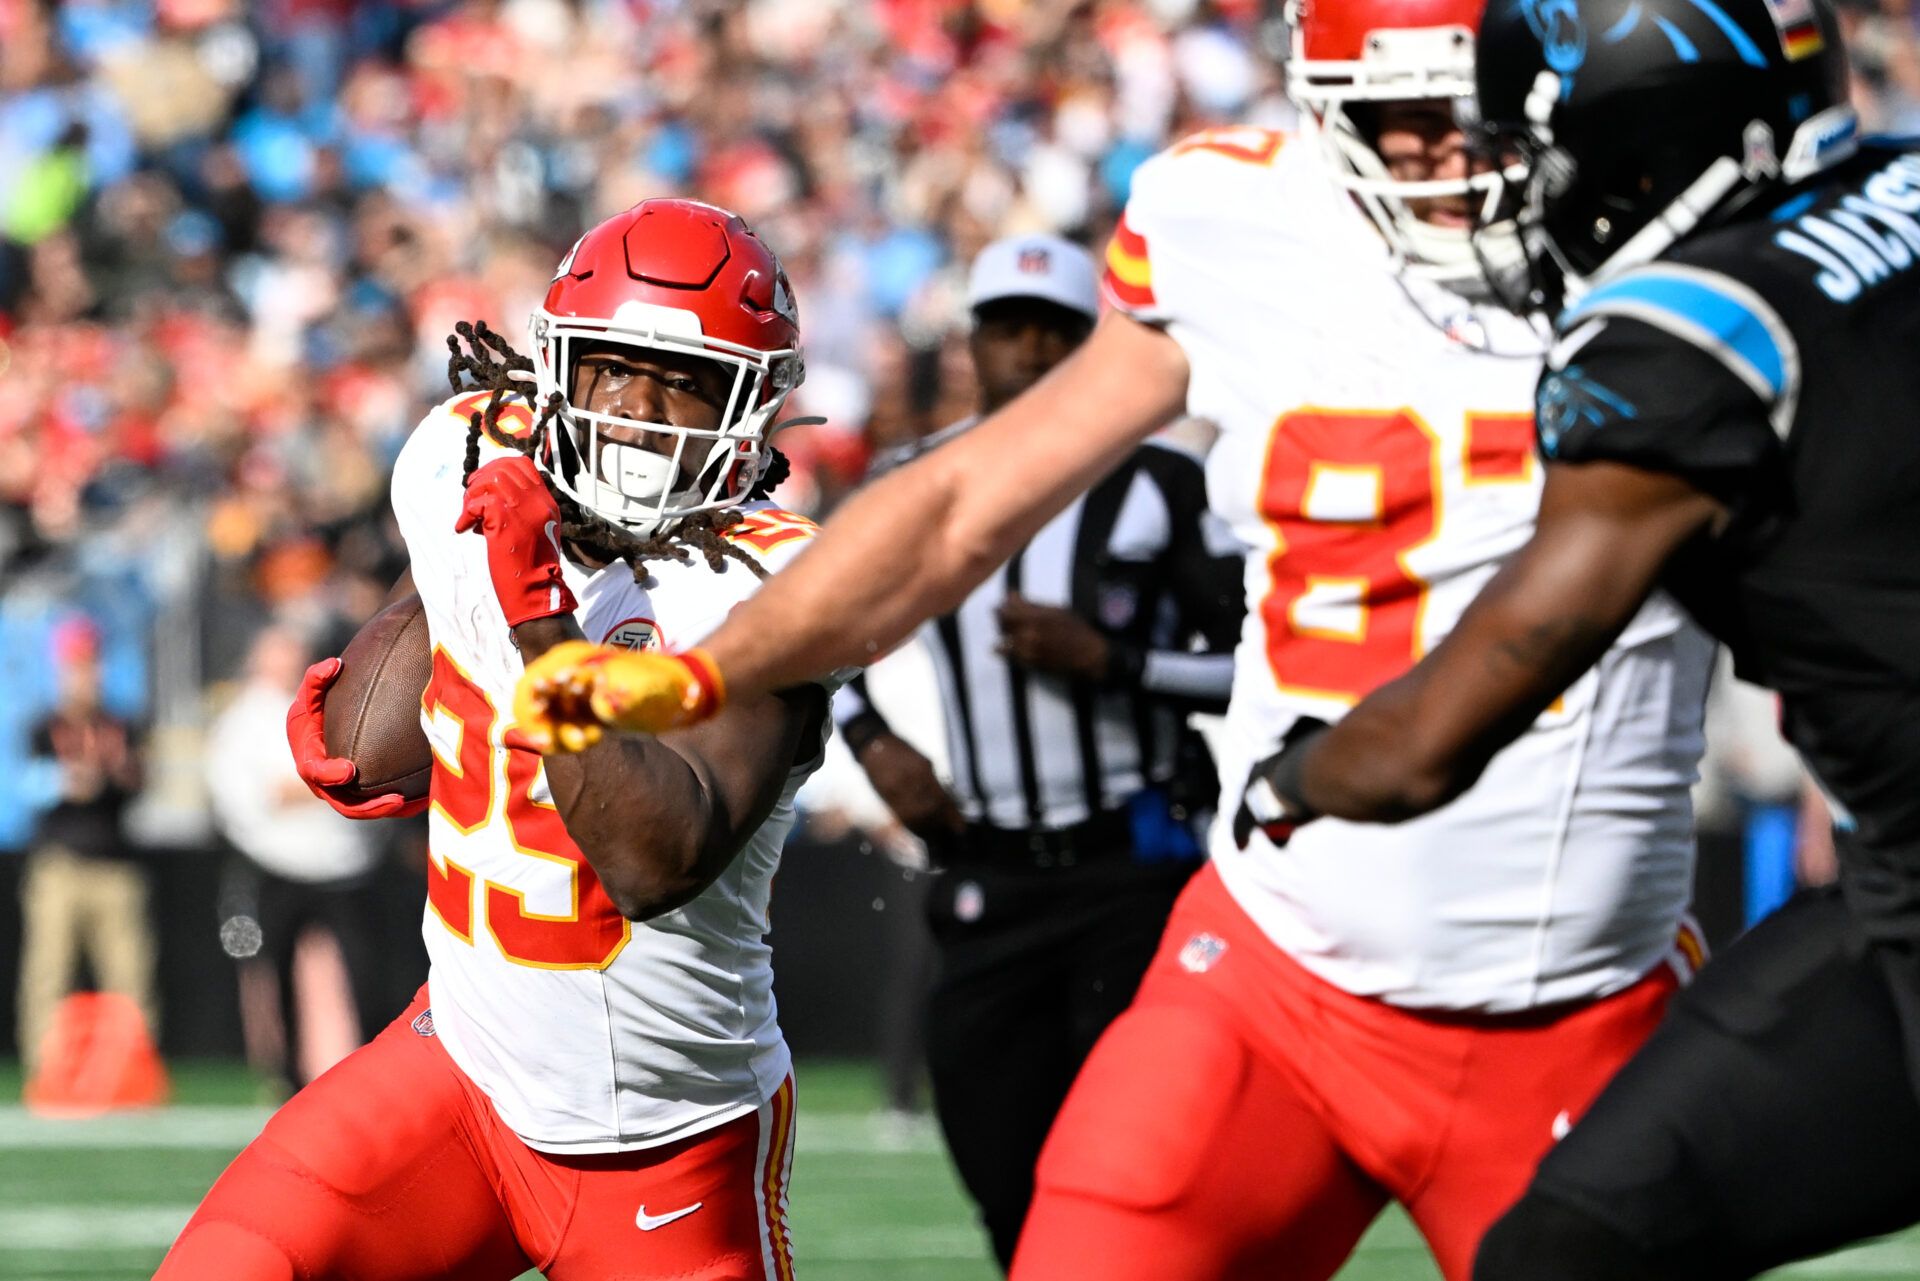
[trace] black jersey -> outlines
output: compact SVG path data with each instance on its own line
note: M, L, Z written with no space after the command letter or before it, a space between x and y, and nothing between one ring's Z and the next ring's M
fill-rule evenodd
M1733 519L1724 530L1687 549L1670 565L1668 586L1732 651L1739 674L1781 693L1784 730L1833 798L1851 863L1879 888L1869 895L1882 928L1920 939L1920 144L1872 145L1771 209L1686 240L1657 260L1604 282L1564 314L1538 394L1537 424L1542 452L1551 461L1613 460L1684 475L1728 504Z

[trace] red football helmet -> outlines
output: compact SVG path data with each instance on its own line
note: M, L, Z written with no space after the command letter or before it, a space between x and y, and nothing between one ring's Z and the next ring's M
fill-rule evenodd
M1291 43L1285 68L1289 93L1313 122L1331 173L1372 219L1404 269L1459 289L1480 284L1480 270L1467 230L1435 226L1413 215L1408 201L1466 195L1482 201L1482 222L1489 216L1498 186L1496 174L1423 181L1400 181L1392 178L1368 131L1358 126L1347 108L1358 102L1447 100L1457 104L1470 102L1474 89L1474 36L1485 0L1289 0Z
M781 406L804 377L796 305L784 271L774 253L735 214L711 205L683 199L651 199L601 223L581 237L562 261L543 302L530 321L537 389L542 405L557 391L566 402L566 419L539 441L534 460L560 490L589 510L644 537L696 512L730 506L745 499L769 461L763 446ZM574 368L584 345L694 353L731 371L730 389L717 427L708 431L595 413L570 402ZM670 456L609 437L607 426L675 437ZM689 440L713 440L704 459L687 459Z

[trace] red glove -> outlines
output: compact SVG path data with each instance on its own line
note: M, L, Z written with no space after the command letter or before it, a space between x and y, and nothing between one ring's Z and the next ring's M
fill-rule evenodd
M341 660L335 656L309 666L287 716L287 734L298 775L315 795L349 818L366 819L413 815L426 810L430 800L425 797L412 801L397 792L362 800L345 798L331 790L353 783L357 770L352 760L327 755L324 739L323 714L325 693L341 671Z
M538 618L573 613L578 604L563 578L558 532L562 518L557 505L531 460L519 455L494 460L476 470L468 482L462 512L455 526L456 532L476 530L486 538L489 569L495 593L511 627Z

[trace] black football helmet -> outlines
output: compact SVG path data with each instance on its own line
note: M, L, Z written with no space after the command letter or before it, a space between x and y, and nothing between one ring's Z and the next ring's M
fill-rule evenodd
M1525 278L1486 263L1489 285L1516 311L1552 314L1595 281L1657 256L1692 230L1722 222L1770 191L1779 191L1847 158L1857 146L1858 121L1848 103L1845 57L1829 0L1489 0L1478 34L1474 137L1496 158L1506 186L1498 217L1515 219L1527 253Z

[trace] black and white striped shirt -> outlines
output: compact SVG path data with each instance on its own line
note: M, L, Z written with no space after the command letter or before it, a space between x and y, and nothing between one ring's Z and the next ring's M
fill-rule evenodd
M1187 712L1224 708L1231 685L1232 653L1244 613L1241 548L1206 509L1203 472L1193 456L1151 443L1138 449L1114 473L1052 520L954 611L927 624L925 638L938 678L947 726L955 797L968 820L1008 829L1060 829L1118 808L1142 788L1171 778ZM996 611L1011 596L1070 609L1104 633L1115 653L1109 680L1097 685L1030 670L1007 661L996 649L1001 637ZM836 696L835 719L854 751L889 727L866 699L864 681L858 678ZM958 434L950 428L928 441Z

